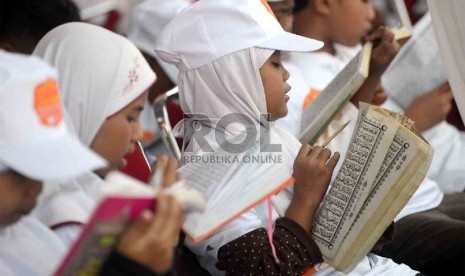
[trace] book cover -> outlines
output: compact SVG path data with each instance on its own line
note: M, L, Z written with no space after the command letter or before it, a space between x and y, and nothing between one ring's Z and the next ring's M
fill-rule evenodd
M125 230L140 214L145 209L153 210L156 200L152 197L142 198L118 196L108 196L97 207L88 224L85 226L78 239L73 245L60 266L54 275L97 275L105 261L116 245L119 237Z
M140 142L135 143L135 148L134 152L124 157L128 165L118 170L132 177L141 181L141 182L148 183L152 173L150 164L145 154L142 146Z

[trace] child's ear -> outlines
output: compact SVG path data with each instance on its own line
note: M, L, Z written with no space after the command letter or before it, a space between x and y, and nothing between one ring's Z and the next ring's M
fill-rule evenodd
M334 0L313 0L313 7L315 11L319 14L323 15L327 15L329 14L331 10L331 6L333 5Z

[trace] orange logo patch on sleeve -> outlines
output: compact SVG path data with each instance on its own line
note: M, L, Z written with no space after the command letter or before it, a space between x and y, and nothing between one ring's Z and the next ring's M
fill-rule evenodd
M305 98L303 104L303 109L304 109L314 101L316 97L320 94L320 90L313 88L311 88L309 92Z
M38 116L41 123L46 126L56 126L62 121L63 117L63 112L61 107L60 96L58 90L58 82L54 79L49 79L44 82L36 86L34 94L34 108Z

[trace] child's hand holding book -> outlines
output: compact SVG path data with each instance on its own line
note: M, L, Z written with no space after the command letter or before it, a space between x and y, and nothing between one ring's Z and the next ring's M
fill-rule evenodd
M369 76L376 77L380 77L386 70L389 66L392 60L394 59L400 48L400 44L398 42L395 38L395 34L388 28L384 27L381 27L365 38L366 42L373 42L374 45L371 57Z
M157 205L155 211L144 210L136 221L132 223L128 230L122 235L116 250L121 254L136 262L149 268L155 272L162 274L169 270L173 264L175 251L174 249L179 241L179 235L182 224L184 220L183 218L184 214L182 206L177 202L175 198L160 192L157 197Z
M453 95L449 83L447 82L427 93L416 97L408 107L405 113L406 116L414 121L416 128L420 131L424 131L445 120L452 106Z
M294 162L294 171L293 175L295 179L294 190L294 196L290 205L285 215L301 225L305 230L310 231L314 215L319 205L327 190L334 169L340 157L339 152L332 155L329 149L318 146L313 147L307 144L303 144Z

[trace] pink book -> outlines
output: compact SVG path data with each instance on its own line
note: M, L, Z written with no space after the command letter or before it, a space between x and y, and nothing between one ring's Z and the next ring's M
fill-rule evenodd
M156 202L153 191L146 186L140 187L132 187L127 192L128 195L120 194L122 190L122 186L114 185L115 190L112 195L107 195L100 203L95 210L88 224L85 225L78 239L73 245L54 275L96 275L99 271L107 258L114 248L120 236L131 223L136 220L144 209L153 209Z

